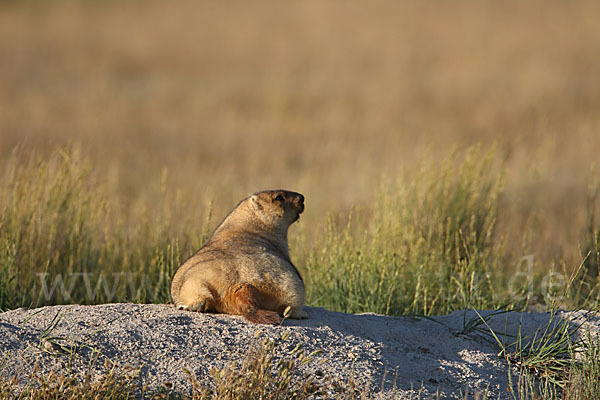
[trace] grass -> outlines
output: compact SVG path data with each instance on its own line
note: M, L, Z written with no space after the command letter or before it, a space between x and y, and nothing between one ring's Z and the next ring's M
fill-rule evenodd
M41 400L47 400L62 399L66 400L85 399L96 399L119 400L132 399L135 388L132 383L133 378L116 370L112 370L95 381L87 380L80 382L67 374L57 373L51 373L45 376L34 371L29 378L29 384L24 388L20 388L17 384L16 378L7 381L0 379L0 394L3 398Z
M33 159L23 167L13 164L5 170L0 197L3 205L0 217L0 261L3 267L0 272L4 278L0 282L0 309L76 302L85 304L115 301L166 302L169 298L168 290L170 278L184 256L181 252L180 243L188 247L186 253L206 239L207 229L193 232L196 243L185 234L170 232L170 219L166 216L151 218L145 214L140 215L137 227L129 232L117 218L112 219L111 206L101 188L94 187L88 169L77 155L58 151L48 160Z
M489 330L485 333L489 338L493 338L500 349L499 356L504 357L511 368L509 375L510 386L509 393L513 399L525 400L548 399L589 399L598 397L598 382L595 378L600 372L597 356L600 346L597 335L593 334L580 323L561 318L553 314L545 327L539 327L532 336L523 336L520 327L516 337L511 338L505 334L496 332L489 327L488 320L478 314L480 319ZM596 313L587 313L585 319L597 317ZM512 372L517 371L517 381L513 380Z
M565 394L565 399L573 400L576 399L583 399L600 398L600 345L598 338L586 331L585 339L587 343L591 343L584 348L577 362L572 367L566 383Z
M495 289L504 278L501 266L507 261L502 239L497 237L495 229L499 199L503 189L503 175L492 171L493 152L486 154L473 148L460 163L453 156L440 166L425 166L416 177L402 179L382 189L374 206L370 211L370 229L360 236L353 235L352 219L343 229L337 228L331 219L326 229L323 244L310 252L307 264L309 298L317 305L347 312L376 312L384 314L401 315L412 312L427 315L445 313L467 307L496 308L508 296Z
M537 298L536 303L553 307L558 299L573 307L594 307L598 302L597 278L587 275L587 257L571 276L537 270L523 280L515 280L513 270L504 266L518 262L506 249L504 235L497 229L506 177L503 172L496 172L494 149L487 152L475 147L462 155L454 154L440 164L425 162L417 176L403 177L381 188L376 202L369 208L355 211L347 219L330 216L322 234L311 244L302 233L291 244L305 275L309 304L347 312L375 312L391 315L414 313L425 315L441 314L464 308L491 308L520 309L531 305L531 298ZM209 215L199 227L193 224L187 226L178 221L176 200L165 193L159 199L166 210L158 215L140 214L134 227L126 227L102 187L95 183L86 160L76 153L60 150L47 159L35 158L19 166L16 156L0 182L0 239L0 275L0 307L4 309L66 303L94 304L115 301L162 303L169 302L169 281L177 266L207 239L214 224ZM563 286L550 280L563 277ZM566 283L569 289L558 293ZM568 274L570 269L565 265L563 273Z
M580 326L566 319L562 320L553 314L545 327L538 328L532 337L522 337L521 326L513 342L506 342L507 335L503 334L502 340L497 333L490 329L489 334L495 339L501 350L499 356L506 358L509 365L513 365L520 369L531 373L535 376L543 378L544 382L556 386L563 388L565 385L567 373L573 362L574 356L586 347L586 343L578 339L574 339ZM480 316L485 325L489 327L487 320Z

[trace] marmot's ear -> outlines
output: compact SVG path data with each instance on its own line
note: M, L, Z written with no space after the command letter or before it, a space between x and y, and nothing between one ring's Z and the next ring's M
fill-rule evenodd
M250 200L252 204L255 209L262 210L263 208L263 207L260 203L257 195L252 195Z

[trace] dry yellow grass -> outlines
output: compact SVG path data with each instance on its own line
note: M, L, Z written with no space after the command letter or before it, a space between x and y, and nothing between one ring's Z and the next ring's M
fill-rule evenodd
M326 210L346 211L374 201L379 183L404 171L412 172L427 153L434 160L446 158L454 145L460 150L476 142L497 145L498 162L507 168L507 187L500 212L499 226L516 254L527 246L544 264L563 256L574 264L586 225L586 193L590 179L590 166L600 152L600 30L596 16L600 14L600 2L528 1L376 2L290 1L286 2L133 1L125 2L61 1L2 2L0 8L0 165L3 169L15 145L21 145L20 160L32 149L44 155L59 145L74 144L90 159L93 173L105 188L122 218L133 221L144 210L155 210L161 190L177 196L182 225L200 224L211 199L217 219L246 193L265 188L283 187L302 192L308 198L303 227L309 238L322 227Z

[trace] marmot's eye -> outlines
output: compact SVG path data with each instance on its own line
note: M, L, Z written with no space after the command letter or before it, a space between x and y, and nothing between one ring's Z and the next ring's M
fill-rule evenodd
M284 197L280 194L275 198L276 201L280 201L282 202L284 201Z

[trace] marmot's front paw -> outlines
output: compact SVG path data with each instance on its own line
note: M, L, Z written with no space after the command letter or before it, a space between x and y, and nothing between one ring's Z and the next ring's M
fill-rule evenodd
M303 309L299 309L301 310L295 310L291 313L290 317L294 319L307 319L308 317L308 313Z
M177 307L180 310L188 311L203 312L207 312L208 310L208 303L206 299L203 300L194 304L189 305L183 304L178 304Z

